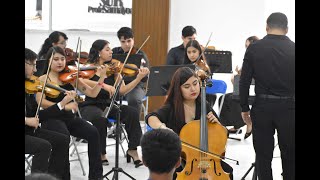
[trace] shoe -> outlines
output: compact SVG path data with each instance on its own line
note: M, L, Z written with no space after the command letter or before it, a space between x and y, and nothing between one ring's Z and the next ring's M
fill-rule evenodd
M251 131L247 133L245 133L244 139L247 139L252 133L252 131Z
M116 134L114 133L111 134L110 135L109 133L108 138L115 139L116 138Z
M100 161L102 161L102 165L107 165L105 166L109 165L109 163L107 159L103 160Z
M140 160L135 160L135 162L132 156L128 154L128 149L126 154L127 162L128 163L130 163L132 158L134 165L135 163L135 168L139 168L138 167L143 165L142 161Z
M76 140L74 140L78 142L82 139L77 137L76 137ZM88 141L84 139L83 138L82 143L88 143Z
M243 133L242 132L242 129L239 129L241 130L232 128L230 129L228 129L228 131L230 134L234 134L238 132L237 131L239 130L238 135L239 134Z

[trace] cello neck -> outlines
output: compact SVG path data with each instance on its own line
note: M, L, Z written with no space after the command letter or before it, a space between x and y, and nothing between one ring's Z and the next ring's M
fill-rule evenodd
M204 151L208 151L208 128L206 114L207 116L206 107L206 87L205 80L201 80L203 81L201 87L201 110L200 127L200 149Z

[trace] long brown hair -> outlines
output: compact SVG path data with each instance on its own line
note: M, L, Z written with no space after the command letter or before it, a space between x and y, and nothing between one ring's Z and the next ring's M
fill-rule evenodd
M184 123L185 119L185 115L183 103L183 96L181 90L181 85L185 83L189 78L193 76L197 78L198 78L197 73L196 75L195 71L188 67L182 67L178 69L177 69L172 78L168 92L168 96L165 102L165 104L169 104L173 105L175 112L174 110L174 115L175 117L174 122L177 127L181 126L182 127ZM200 98L200 94L197 98L198 101Z

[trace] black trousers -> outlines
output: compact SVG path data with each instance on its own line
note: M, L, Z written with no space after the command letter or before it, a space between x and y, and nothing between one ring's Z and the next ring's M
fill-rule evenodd
M88 142L88 149L89 169L89 173L88 177L94 179L101 178L103 174L102 162L101 161L100 141L99 134L95 126L94 126L90 124L86 121L85 120L78 117L71 118L67 117L69 118L61 119L51 119L44 122L42 122L42 128L48 129L54 131L59 132L66 135L70 137L70 135L83 139L87 140Z
M124 96L124 100L128 101L128 106L135 108L139 114L139 116L142 108L142 100L144 97L146 93L142 85L139 84L135 87L129 92Z
M29 133L25 135L25 154L33 154L31 172L34 173L38 172L49 173L63 180L70 180L69 153L69 147L70 137L60 133L40 128L38 128L35 132Z
M241 128L241 127L245 125L245 124L241 116L241 109L240 102L232 99L232 93L229 93L225 95L224 102L221 110L220 117L220 121L222 125L227 126L234 126L235 129ZM221 103L222 96L219 97L219 98L219 106Z
M278 140L278 144L280 149L281 155L283 174L283 180L295 180L295 104L294 100L288 100L266 99L256 98L252 106L251 112L250 112L253 125L253 144L256 154L256 166L259 180L273 180L272 173L271 163L273 158L274 145L274 138L275 130L277 130Z
M139 120L139 115L136 109L133 108L129 106L123 105L121 105L120 108L121 111L120 116L120 121L125 124L125 129L128 135L128 141L129 139L128 148L131 149L137 149L137 146L141 145L140 144L140 139L142 135L142 132ZM88 105L88 106L81 107L80 113L81 112L83 118L91 122L98 129L100 136L101 150L102 154L106 154L106 139L107 141L106 135L107 119L102 117L101 116L103 112L103 110L96 106L92 105ZM109 117L116 119L117 111L114 107L110 112Z

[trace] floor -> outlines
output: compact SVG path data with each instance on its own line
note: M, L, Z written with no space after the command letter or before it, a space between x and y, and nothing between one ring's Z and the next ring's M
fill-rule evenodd
M255 159L255 155L252 143L252 136L244 140L243 137L246 130L246 125L242 129L242 134L235 135L231 133L230 137L234 137L242 139L241 141L230 139L228 139L227 144L226 151L226 157L240 161L238 166L234 161L225 161L234 168L234 180L240 180L250 168ZM87 153L80 153L82 152L87 151L87 143L81 143L77 146L79 151L85 173L84 175L80 165L79 161L74 161L70 162L71 180L87 180L88 170L88 160ZM135 168L133 163L127 163L123 153L120 146L119 148L119 167L123 169L127 173L137 180L146 180L148 177L148 169L144 166L140 166L139 168ZM272 160L273 175L274 180L282 180L281 171L282 173L280 154L279 148L276 143L273 161ZM107 151L108 157L110 164L107 166L103 166L104 170L104 174L108 173L115 165L115 145L111 145L115 143L115 140L108 138L107 143L111 146L107 146ZM119 180L128 180L131 179L123 173L119 172ZM245 179L250 180L252 179L252 174L254 169L252 169L246 177ZM110 173L107 177L111 180L114 173ZM123 146L126 151L127 148L127 144L124 140ZM144 132L144 124L145 123L141 122L141 126ZM76 158L76 154L75 154L69 158L72 159ZM141 150L139 146L138 151L141 158ZM70 151L71 154L72 147Z

